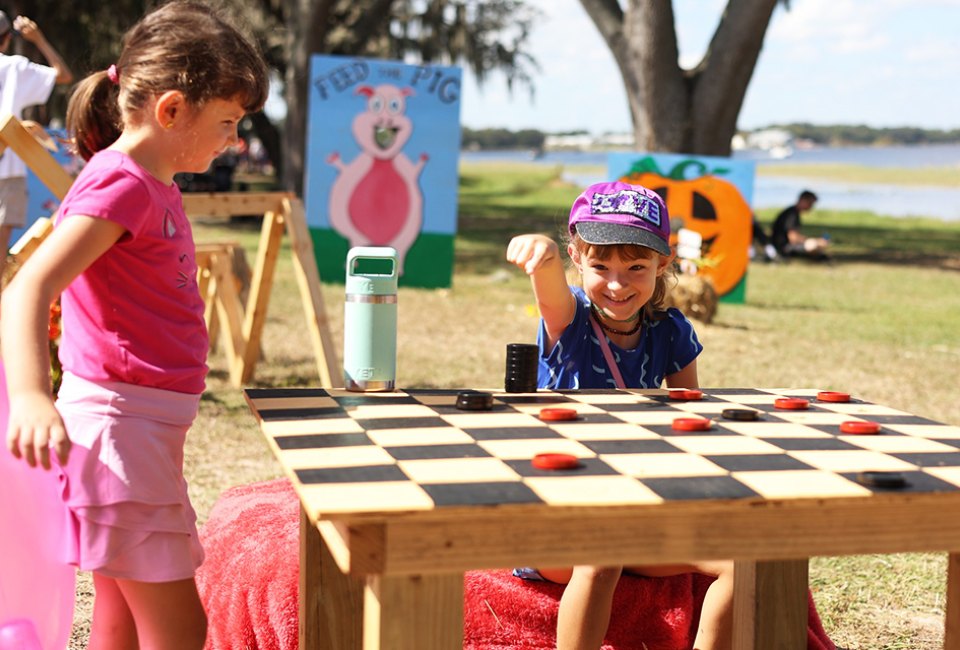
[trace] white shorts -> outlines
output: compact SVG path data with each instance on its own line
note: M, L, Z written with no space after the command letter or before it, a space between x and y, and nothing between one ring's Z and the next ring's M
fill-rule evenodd
M26 179L22 177L0 179L0 226L11 226L15 228L23 227L26 221L27 201L27 194Z
M200 396L116 382L96 383L65 373L56 406L63 418L72 446L67 464L61 467L62 495L69 511L66 560L80 568L110 577L147 582L166 582L191 578L204 559L196 525L196 514L190 503L182 470L184 439L196 415Z

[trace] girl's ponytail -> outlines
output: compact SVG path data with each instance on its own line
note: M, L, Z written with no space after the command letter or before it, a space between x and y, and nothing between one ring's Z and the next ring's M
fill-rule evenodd
M99 71L88 76L77 84L69 101L66 117L67 130L72 135L75 151L85 160L89 160L94 154L110 145L120 136L122 129L122 122L118 99L119 86L109 78L107 71Z

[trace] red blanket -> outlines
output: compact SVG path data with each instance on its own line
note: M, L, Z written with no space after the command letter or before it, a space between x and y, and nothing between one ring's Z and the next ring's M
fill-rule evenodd
M298 647L297 620L299 555L298 550L299 507L294 491L285 479L232 488L218 500L200 534L208 557L197 575L200 592L210 619L207 649L294 650ZM555 584L518 580L506 570L468 572L465 577L464 612L464 650L528 650L554 648L558 601L563 588ZM602 650L681 650L690 647L701 601L710 579L692 574L663 579L653 579L624 576L615 594L612 622ZM808 650L836 650L822 627L811 598L809 606Z

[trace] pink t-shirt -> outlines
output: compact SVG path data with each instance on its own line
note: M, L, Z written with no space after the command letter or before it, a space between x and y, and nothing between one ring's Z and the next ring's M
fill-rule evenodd
M193 394L203 393L207 368L208 337L204 319L204 305L196 284L197 268L191 228L183 208L181 194L176 184L164 185L124 153L105 149L91 158L74 183L60 206L58 223L75 215L107 219L122 225L128 232L71 283L62 296L63 339L59 353L64 370L91 381L115 381Z

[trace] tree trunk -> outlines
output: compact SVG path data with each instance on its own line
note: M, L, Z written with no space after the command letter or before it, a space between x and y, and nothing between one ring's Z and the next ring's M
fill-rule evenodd
M690 71L680 68L674 16L670 0L628 0L626 12L621 9L618 0L580 0L615 57L625 85L637 147L643 150L725 156L731 154L731 140L736 131L736 122L763 43L764 36L777 0L730 0L702 61Z
M281 182L283 188L302 197L306 142L305 143L309 90L310 57L314 52L323 52L327 36L332 0L293 0L289 5L288 27L289 31L288 50L289 58L284 81L287 112L283 134L285 152Z

